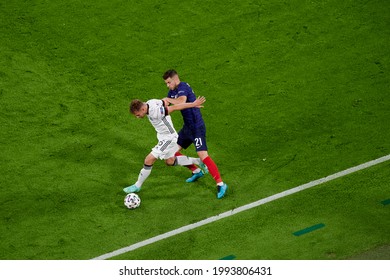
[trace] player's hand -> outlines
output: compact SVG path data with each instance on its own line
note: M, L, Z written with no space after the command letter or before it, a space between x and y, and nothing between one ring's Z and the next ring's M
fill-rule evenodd
M201 106L206 100L207 99L203 96L198 97L194 102L193 101L194 107L201 108L205 106Z
M164 103L164 106L169 106L171 104L168 100L166 96L165 98L162 99Z

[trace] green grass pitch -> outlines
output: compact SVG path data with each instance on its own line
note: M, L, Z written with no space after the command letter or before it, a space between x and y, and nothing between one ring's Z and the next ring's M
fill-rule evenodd
M0 201L0 259L89 259L155 236L377 158L390 154L390 74L390 2L381 0L313 1L246 0L242 1L85 1L40 0L24 1L9 0L0 2ZM232 254L238 259L390 259L390 206L380 202L390 199L390 162L384 163L350 175L116 257L120 259L219 259ZM144 158L156 143L155 132L146 119L138 120L128 114L128 103L133 98L148 99L165 97L167 90L161 76L168 68L175 68L183 80L190 83L196 93L207 97L203 114L206 123L209 150L229 188L226 198L217 201L214 181L208 176L193 184L184 183L190 172L185 168L167 167L161 162L156 163L140 194L142 206L134 211L124 209L122 188L136 180ZM293 233L317 224L325 224L322 228L297 237ZM177 130L182 124L180 113L174 113L173 120ZM184 153L196 156L192 147Z

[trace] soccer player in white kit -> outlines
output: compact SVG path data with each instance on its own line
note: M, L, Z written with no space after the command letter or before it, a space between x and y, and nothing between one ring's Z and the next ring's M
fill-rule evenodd
M178 135L173 125L171 118L169 114L175 111L196 107L201 108L206 99L203 97L199 97L194 102L188 103L183 103L167 107L169 106L163 100L153 99L146 102L143 102L137 99L132 101L130 104L130 113L138 118L142 118L147 115L149 120L154 127L157 133L158 143L146 157L144 161L144 165L140 172L136 183L123 189L127 193L139 192L145 180L147 179L151 172L153 165L157 159L165 160L166 164L170 166L174 165L187 166L193 164L203 167L204 166L200 159L184 156L174 156L178 149L177 138L178 140Z

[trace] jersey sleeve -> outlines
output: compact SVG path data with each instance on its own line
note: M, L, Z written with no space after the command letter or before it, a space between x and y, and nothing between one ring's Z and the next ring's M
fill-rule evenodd
M164 100L160 100L162 103L162 109L160 109L162 115L167 116L169 113L167 106L165 104Z
M188 99L188 96L192 93L192 89L187 85L185 86L180 86L180 89L179 87L177 97L186 96Z
M193 102L197 99L196 98L195 94L193 90L188 83L182 82L178 90L178 97L182 96L186 96L186 102Z
M168 116L168 111L166 107L164 106L164 102L163 100L159 100L155 99L157 100L151 100L151 102L149 104L149 117L153 119L163 119L167 114Z

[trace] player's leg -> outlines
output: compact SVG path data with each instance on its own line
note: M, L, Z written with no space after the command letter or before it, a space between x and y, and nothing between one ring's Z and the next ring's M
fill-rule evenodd
M157 159L157 157L151 153L145 158L143 168L139 171L138 179L136 183L123 189L124 192L128 193L139 192L143 184L150 174L154 163Z
M194 164L199 164L200 161L196 160L194 162L192 161L180 161L180 163L178 163L176 162L176 158L183 158L181 159L188 158L188 157L181 153L181 151L183 148L178 143L178 149L175 153L175 157L173 162L166 162L168 166L169 165L178 165L186 167L192 171L194 171L199 168ZM182 163L184 164L181 164Z
M199 172L200 170L195 164L191 164L191 165L184 166L186 167L193 172L196 171L194 172ZM178 156L184 156L181 152L181 148L182 150L181 146L178 151L175 154L176 158Z
M193 165L201 165L202 163L200 159L201 158L196 158L190 157L183 155L179 155L181 156L176 156L174 157L174 161L172 165L186 166Z
M192 176L187 179L186 180L187 183L195 182L196 181L203 176L208 173L207 167L206 167L204 165L199 158L195 158L186 156L180 153L180 154L176 153L175 155L175 159L173 165L177 165L184 166L188 168L192 171ZM200 166L204 166L205 167L202 168L197 167Z
M175 155L178 158L185 156L180 152L183 148L186 149L192 144L192 135L190 130L184 127L179 131L178 135L178 139L177 143L179 146L179 148ZM204 174L201 169L196 166L197 163L191 163L193 162L189 163L187 164L189 165L183 165L186 167L192 171L192 176L185 181L187 182L194 182L199 178L204 176ZM178 161L180 162L178 165L182 165L181 163L184 162L185 158L180 158L183 159Z
M203 128L196 131L194 141L194 143L197 153L203 164L207 166L208 170L217 184L217 198L222 198L225 194L226 191L228 187L223 181L217 166L213 160L208 154L208 151L206 141L206 137L205 128Z
M219 171L217 166L211 157L209 156L207 151L199 151L198 154L202 161L207 167L210 173L214 179L217 185L217 197L218 199L223 198L225 194L228 187L226 183L224 183L222 179Z
M164 154L160 156L162 157L160 158L165 159L165 163L170 166L177 166L175 165L184 166L188 166L197 164L198 165L202 164L201 160L198 158L189 157L181 154L177 156L177 151L180 147L177 143L173 142L170 145L165 148Z

